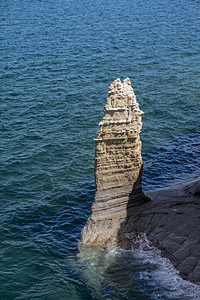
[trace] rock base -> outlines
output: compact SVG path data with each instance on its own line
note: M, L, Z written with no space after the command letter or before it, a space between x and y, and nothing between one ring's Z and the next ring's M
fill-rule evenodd
M173 187L162 189L155 191L146 193L147 196L151 198L152 201L133 208L128 211L126 220L122 223L118 232L118 245L127 249L131 248L132 242L128 237L127 233L134 235L141 233L145 233L153 244L160 249L163 256L169 258L176 269L180 271L181 277L197 284L200 284L200 199L200 176L186 184L180 184Z

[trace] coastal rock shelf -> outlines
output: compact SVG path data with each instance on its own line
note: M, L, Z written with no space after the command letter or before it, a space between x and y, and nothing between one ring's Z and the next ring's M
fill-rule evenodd
M128 209L133 206L143 203L149 200L144 194L141 187L142 168L143 164L141 154L141 143L139 135L142 127L141 117L143 113L139 108L130 80L127 77L122 84L121 79L116 79L110 86L108 90L108 96L103 115L97 135L95 140L96 144L95 161L95 172L96 190L95 199L91 210L91 214L82 232L81 238L81 242L85 244L103 244L116 241L117 235L121 224L126 218Z
M170 187L148 192L145 194L153 200L136 207L128 212L126 220L122 225L118 233L118 245L130 250L132 246L132 240L130 237L138 236L138 233L145 233L154 246L158 247L161 251L163 256L169 258L171 262L177 270L179 270L181 277L195 283L200 284L200 236L199 232L200 226L200 177L193 178L186 183L181 183Z

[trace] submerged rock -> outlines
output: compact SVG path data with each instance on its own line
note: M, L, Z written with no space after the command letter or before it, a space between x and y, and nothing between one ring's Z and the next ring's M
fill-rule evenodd
M141 187L142 171L143 164L141 154L141 141L139 136L142 126L141 118L143 113L139 108L130 80L127 77L122 84L121 79L116 79L110 86L108 90L108 96L100 126L95 140L96 144L95 161L95 172L96 190L95 199L91 210L91 214L81 234L81 242L85 244L105 244L111 241L116 243L120 225L127 217L128 211L131 207L145 202L149 200L144 194Z

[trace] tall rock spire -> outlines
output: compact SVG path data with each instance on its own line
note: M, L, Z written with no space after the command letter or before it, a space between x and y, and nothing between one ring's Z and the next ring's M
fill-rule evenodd
M141 142L139 136L140 131L142 126L141 117L143 113L140 109L133 91L129 78L126 78L122 84L120 79L116 79L110 86L108 90L108 96L106 105L105 105L103 117L100 123L100 127L95 140L96 144L95 169L96 187L97 191L104 190L116 187L124 186L128 184L132 184L137 178L142 164L141 151Z
M97 135L95 140L96 144L95 161L95 174L96 190L95 199L91 210L91 214L82 232L81 238L81 242L85 244L105 244L116 239L121 225L127 217L129 209L134 206L150 200L144 194L141 187L142 169L143 164L141 154L141 143L139 135L142 127L141 117L143 113L139 108L130 80L126 78L123 83L118 77L110 86L108 90L108 96L103 115Z

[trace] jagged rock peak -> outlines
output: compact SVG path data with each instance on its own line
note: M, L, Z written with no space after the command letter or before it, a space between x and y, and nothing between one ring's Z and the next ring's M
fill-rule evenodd
M113 81L113 83L109 86L108 91L109 95L110 94L114 92L122 93L133 92L133 90L131 86L131 82L129 78L124 79L123 84L119 78L117 78L117 79Z

